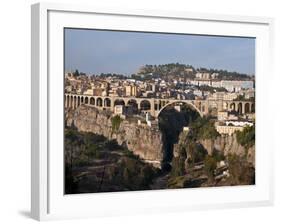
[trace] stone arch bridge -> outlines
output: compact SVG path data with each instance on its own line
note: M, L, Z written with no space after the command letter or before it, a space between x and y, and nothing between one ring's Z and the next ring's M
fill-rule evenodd
M71 94L65 93L65 108L70 108L74 109L83 104L95 107L102 110L109 110L113 112L115 105L122 105L126 106L131 105L136 107L139 111L148 112L154 117L158 117L162 110L169 105L176 103L185 103L198 112L201 116L209 114L214 108L218 111L226 110L227 111L235 111L241 114L253 113L255 110L255 106L254 102L250 101L243 101L221 100L187 100L169 99L147 98L126 97L110 96L95 96L87 95Z

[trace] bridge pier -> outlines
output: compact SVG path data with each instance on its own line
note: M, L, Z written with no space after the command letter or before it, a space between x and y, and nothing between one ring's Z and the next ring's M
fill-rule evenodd
M154 100L152 99L153 100L149 100L150 106L150 113L153 117L155 113L155 111Z
M242 114L245 114L245 107L246 103L242 103Z

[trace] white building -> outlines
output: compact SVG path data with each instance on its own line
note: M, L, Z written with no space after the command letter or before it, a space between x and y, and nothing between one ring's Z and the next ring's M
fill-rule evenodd
M253 89L254 85L253 81L249 80L248 81L236 80L221 80L221 87L225 88L226 89L230 92L238 92L242 90L243 89Z
M216 88L225 88L227 91L232 92L238 92L242 90L243 89L253 89L254 87L254 82L250 80L213 80L209 79L203 80L191 80L187 82L189 83L196 86L204 86L202 85L210 86Z
M202 86L206 85L207 86L211 86L212 81L210 80L190 80L190 82L189 83L196 86Z
M238 126L236 127L241 126L239 127L251 126L249 127L253 126L253 123L248 121L242 121L236 120L238 121L232 121L230 120L225 122L227 126L233 125L231 126Z
M228 119L228 111L218 111L218 121L224 121Z
M220 132L218 133L228 135L232 135L237 131L241 131L245 128L244 127L238 126L233 126L221 125L217 125L216 128L217 132Z
M203 73L197 72L195 76L196 78L201 79L210 79L210 73L204 72Z
M194 90L193 94L196 96L202 97L203 96L203 92L199 90Z
M246 99L254 98L255 96L255 90L253 89L248 89L243 91L245 98Z
M165 81L163 79L160 83L161 88L162 87L166 87L167 86Z
M124 106L122 105L116 105L114 108L114 114L118 115L122 115L124 112Z
M233 100L237 98L238 94L236 93L219 92L216 92L214 93L209 95L208 98L210 100Z
M211 76L212 79L216 79L219 75L219 73L212 73Z
M215 88L221 88L221 80L214 80L211 82L211 86Z

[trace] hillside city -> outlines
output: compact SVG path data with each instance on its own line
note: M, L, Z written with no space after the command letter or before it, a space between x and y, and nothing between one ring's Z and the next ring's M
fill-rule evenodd
M65 112L65 193L89 193L122 191L224 186L245 185L255 184L255 76L222 70L199 68L176 63L161 65L144 65L134 74L129 75L121 74L86 74L77 70L65 73L65 92L64 96Z
M90 98L85 99L86 103L100 106L103 110L114 107L113 112L120 115L124 118L131 115L142 115L146 120L147 124L152 125L156 114L148 114L152 106L150 102L144 99L153 99L164 100L164 104L172 100L178 100L177 102L188 100L197 103L200 101L209 101L208 107L208 113L217 119L216 126L218 132L222 134L232 134L238 130L242 131L244 127L253 125L255 118L255 77L228 71L201 68L197 69L189 65L177 64L155 65L146 65L141 67L137 73L129 76L118 74L89 74L81 73L77 70L73 72L69 72L65 73L65 93L77 96L77 104L83 103L83 98L93 96L102 98L95 98L98 102L90 102ZM138 98L143 99L139 106L139 110L133 98ZM126 106L122 97L131 99ZM107 97L117 98L113 103ZM223 102L222 108L217 105L219 101ZM165 105L154 105L160 107ZM80 96L84 96L80 101Z

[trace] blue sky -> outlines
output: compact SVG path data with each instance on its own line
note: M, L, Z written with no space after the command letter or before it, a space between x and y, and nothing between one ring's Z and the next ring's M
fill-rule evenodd
M108 31L96 30L72 29L65 29L65 70L69 71L77 69L81 72L92 74L109 73L131 74L136 72L140 66L147 64L156 64L177 63L189 64L195 67L201 67L223 69L249 74L255 74L255 38L250 38L228 37L175 34L143 33L139 32Z

